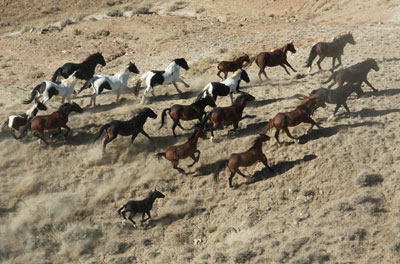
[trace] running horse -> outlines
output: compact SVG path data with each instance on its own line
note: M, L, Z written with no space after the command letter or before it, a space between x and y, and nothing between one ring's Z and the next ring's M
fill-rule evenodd
M297 71L288 63L287 58L287 52L290 51L293 53L296 53L296 50L294 46L293 42L291 42L286 44L282 47L270 52L262 52L255 56L250 59L250 63L247 65L250 66L255 61L256 63L260 69L258 74L260 81L262 81L261 76L263 73L267 80L268 79L269 79L265 71L265 67L272 67L279 66L283 67L287 74L291 75L285 66L286 65L292 70L295 72Z
M229 156L227 160L223 160L218 164L214 174L214 181L218 183L218 176L221 170L226 166L228 167L231 173L229 179L229 187L233 188L232 182L233 178L236 173L246 178L250 178L252 176L247 176L240 171L238 167L247 167L252 165L258 161L263 163L266 168L270 171L272 171L272 168L268 166L268 162L266 157L262 150L262 144L265 142L270 140L270 137L264 134L260 134L255 140L253 146L245 152L239 153L234 153Z
M288 137L296 140L299 139L294 137L289 133L288 127L296 126L303 122L311 124L311 126L307 133L310 133L315 124L318 128L322 128L310 117L315 109L321 106L325 107L325 103L321 100L319 96L315 95L312 95L308 97L304 97L302 103L295 108L295 110L288 112L281 112L275 115L263 129L264 133L266 133L274 127L276 128L275 139L280 145L279 136L280 130L284 130Z
M356 43L351 33L347 33L347 34L339 36L334 38L332 42L319 42L312 46L306 66L309 67L309 72L311 72L312 65L313 61L318 54L319 58L317 64L320 71L322 71L321 64L325 57L332 57L332 66L331 71L338 67L342 64L341 57L343 54L344 48L347 43L355 45ZM339 63L335 66L335 60L337 59Z
M218 71L217 76L219 77L223 80L227 78L228 72L234 72L238 70L239 69L243 69L241 68L247 65L243 65L245 62L250 63L250 59L248 55L247 54L243 54L243 55L233 61L222 61L219 63L217 67ZM220 75L221 72L224 73L224 77L223 79Z

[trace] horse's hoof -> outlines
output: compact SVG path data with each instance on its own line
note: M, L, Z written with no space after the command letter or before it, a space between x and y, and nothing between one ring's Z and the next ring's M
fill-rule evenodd
M213 138L215 137L211 136L210 138L210 142L213 142Z

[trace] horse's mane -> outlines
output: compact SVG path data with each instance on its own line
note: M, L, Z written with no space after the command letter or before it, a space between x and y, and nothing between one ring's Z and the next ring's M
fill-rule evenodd
M254 148L259 142L262 138L261 134L260 136L259 136L253 141L253 145L252 146L250 149Z
M61 105L58 109L58 111L63 111L64 108L68 106L72 106L71 105L70 103L65 103Z
M349 36L352 36L352 33L347 33L345 34L339 35L333 38L332 42L336 42L340 40Z
M233 104L235 104L239 102L241 99L242 101L242 98L249 95L248 93L242 92L241 93L236 99L235 99Z
M239 75L242 73L242 69L239 69L233 73L229 78L230 79L234 79Z
M90 54L85 60L85 61L89 61L97 57L99 57L103 55L99 52L95 52L97 53Z

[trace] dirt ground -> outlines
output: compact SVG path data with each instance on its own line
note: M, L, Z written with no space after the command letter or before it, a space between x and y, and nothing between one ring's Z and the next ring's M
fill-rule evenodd
M149 119L143 128L155 140L152 142L140 134L132 145L127 137L119 137L107 146L107 151L102 154L102 139L92 143L101 126L112 120L127 120L144 107L131 91L140 75L132 75L120 104L115 103L115 94L106 92L97 97L98 107L88 107L91 92L87 90L72 99L85 109L83 114L71 114L68 124L72 129L69 137L45 135L51 145L41 144L30 134L21 140L15 140L6 126L0 133L0 262L5 263L290 263L400 263L400 198L399 194L400 92L399 82L400 38L400 1L379 0L333 1L316 0L274 1L154 1L2 1L0 27L0 91L1 121L10 115L23 113L32 106L20 103L28 98L33 87L45 80L49 80L56 69L66 62L82 62L89 54L99 51L104 55L108 65L96 68L96 73L115 74L130 61L134 62L142 73L152 69L163 70L174 58L185 57L191 69L180 73L189 85L180 96L172 85L155 87L155 97L150 96L146 105L159 115L157 119ZM267 68L268 81L258 81L256 64L246 68L252 82L240 85L257 99L246 107L237 132L230 132L231 126L218 130L214 141L200 140L198 145L201 155L199 162L189 169L189 159L179 162L188 175L178 174L166 159L158 161L153 155L172 145L186 141L192 132L176 129L180 137L174 138L170 128L172 121L167 117L167 125L159 130L161 110L176 104L190 104L209 81L218 81L216 66L218 61L229 60L245 52L251 56L280 47L292 40L298 53L288 55L288 61L298 71L289 75L280 67ZM274 172L267 171L261 163L242 169L252 179L234 177L235 189L228 188L228 169L221 172L219 184L213 181L213 174L218 162L232 153L247 150L262 128L276 113L291 110L300 102L293 96L320 88L330 75L331 58L322 62L323 72L318 72L315 62L310 74L305 66L312 45L319 41L328 41L347 32L353 33L356 45L346 45L342 59L344 68L372 57L379 63L380 71L370 71L368 79L379 91L375 92L363 84L365 95L359 98L352 94L348 102L351 114L342 109L333 117L334 104L316 111L313 118L323 127L305 135L309 125L304 124L289 129L294 136L301 136L298 144L281 132L280 139L284 144L280 146L272 139L262 147ZM117 209L127 201L143 199L155 187L167 196L154 202L151 220L136 229L118 216ZM58 108L61 99L55 96L47 104L50 114ZM218 107L230 105L229 97L217 100ZM193 126L194 122L182 122L185 128ZM78 82L76 90L84 83Z

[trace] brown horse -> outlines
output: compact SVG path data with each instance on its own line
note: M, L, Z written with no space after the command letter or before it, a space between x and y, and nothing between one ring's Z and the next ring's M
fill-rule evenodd
M193 163L187 166L190 168L198 161L200 156L200 152L197 148L198 138L200 137L204 139L206 138L206 134L204 130L202 125L196 125L195 131L191 136L188 141L182 144L174 146L169 146L165 152L161 152L155 155L159 159L162 157L164 157L172 163L174 169L178 170L181 173L185 173L184 169L178 167L179 161L181 159L185 159L189 157L193 159ZM195 153L199 153L196 158Z
M265 67L269 67L280 66L284 68L288 75L291 75L285 66L286 65L295 72L297 71L288 63L287 58L287 51L291 51L292 53L296 53L296 50L293 43L291 42L292 43L288 43L281 48L275 50L271 52L262 52L255 56L250 59L250 63L247 65L251 65L254 60L260 69L258 74L260 81L262 81L261 76L263 73L267 80L268 79L269 79L265 71Z
M207 105L212 107L216 107L215 100L210 96L206 97L201 99L190 105L181 105L177 104L163 110L161 116L161 124L160 128L163 127L166 114L167 111L169 111L169 116L173 119L173 123L172 127L173 135L176 136L175 129L178 125L181 129L185 129L180 125L180 120L185 120L185 121L197 119L201 122L205 113L204 109Z
M331 71L338 67L342 64L341 59L345 45L348 43L355 45L356 43L351 33L350 33L334 38L332 42L319 42L314 45L313 46L310 52L309 59L308 59L306 67L309 67L309 72L311 72L312 64L313 61L318 54L320 60L316 61L320 71L322 72L321 63L325 57L332 57L332 66ZM335 62L336 58L338 61L340 63L335 66Z
M206 116L202 122L204 125L210 120L213 125L211 128L211 142L214 136L213 130L218 129L223 122L233 124L234 130L238 129L238 124L242 117L243 111L248 101L253 101L256 99L251 95L243 92L235 101L231 106L227 107L216 107Z
M248 55L247 54L243 54L242 56L233 61L221 61L218 65L217 67L218 71L217 75L222 79L226 79L228 74L228 72L234 72L238 70L238 69L242 69L244 61L245 62L250 63L250 59ZM220 74L222 71L224 74L224 78L221 77Z
M219 163L214 174L214 181L218 183L218 176L221 170L226 166L228 167L231 173L229 179L229 185L231 188L233 187L232 182L233 177L237 173L242 176L247 178L251 177L243 174L239 169L239 167L247 167L252 165L258 161L263 163L265 167L272 171L272 169L268 165L267 159L265 155L262 151L262 143L270 140L270 137L264 134L260 134L255 140L253 146L248 150L244 152L240 153L235 153L231 154L227 160L224 160Z
M37 116L33 118L30 122L30 127L33 131L35 136L39 138L47 144L49 144L44 138L44 130L52 130L59 129L57 134L61 133L61 128L68 129L64 135L66 138L70 131L70 129L67 125L68 117L71 112L75 112L82 113L83 109L77 104L74 101L72 104L68 103L61 105L57 111L49 115ZM13 136L17 139L19 139L26 135L26 129L21 132L21 134L19 137Z
M318 128L322 128L309 116L312 114L313 110L320 106L325 106L324 101L323 103L318 95L313 95L304 98L302 103L296 107L294 111L288 112L282 112L275 115L263 129L264 133L266 133L275 126L276 130L275 137L278 143L281 144L279 140L279 134L280 130L285 131L288 137L296 140L299 139L294 137L289 133L288 127L296 126L303 122L311 124L311 126L307 133L310 133L315 124Z

